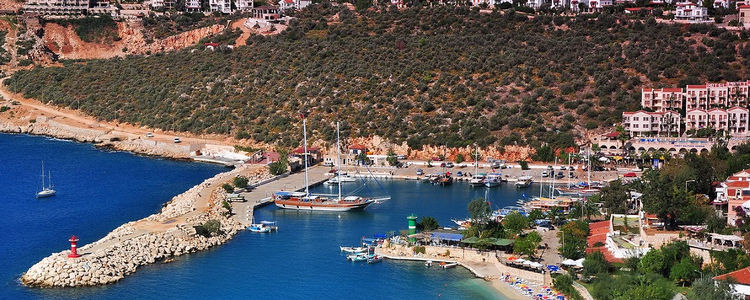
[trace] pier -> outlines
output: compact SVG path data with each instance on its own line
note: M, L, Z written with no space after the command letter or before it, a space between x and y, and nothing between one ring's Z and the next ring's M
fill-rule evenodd
M291 174L278 176L265 182L255 185L251 191L239 193L247 201L243 202L232 202L233 219L238 223L247 226L253 223L253 217L254 209L268 205L272 203L271 197L275 191L304 191L304 172L300 172ZM329 178L326 174L330 168L320 166L308 167L308 180L311 187L321 184Z

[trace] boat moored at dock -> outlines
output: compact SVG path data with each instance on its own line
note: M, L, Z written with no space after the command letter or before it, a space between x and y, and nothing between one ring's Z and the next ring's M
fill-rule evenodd
M487 187L495 187L501 184L502 182L502 174L498 173L490 173L485 179L483 184Z
M532 176L520 176L522 177L518 177L517 182L516 180L515 186L518 188L526 188L530 186L532 184L533 180Z

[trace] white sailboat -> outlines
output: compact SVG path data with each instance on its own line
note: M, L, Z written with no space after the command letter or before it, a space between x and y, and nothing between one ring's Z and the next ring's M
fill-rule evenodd
M49 185L45 187L45 183L44 176L45 178L44 167L44 163L42 160L42 168L41 172L42 182L42 190L36 193L36 197L38 198L42 198L54 196L56 192L53 188L52 182L51 179L51 171L49 174Z

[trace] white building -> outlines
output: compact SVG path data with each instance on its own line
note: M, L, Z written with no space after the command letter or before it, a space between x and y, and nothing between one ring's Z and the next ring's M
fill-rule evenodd
M50 16L59 15L63 16L68 15L81 15L86 14L90 4L89 0L28 0L23 7L24 13L37 13L41 15Z
M212 12L220 12L226 14L232 13L231 0L209 0L209 10Z
M676 3L675 20L679 20L691 22L705 22L710 20L708 13L707 8L701 6L690 2Z
M198 12L202 11L201 2L200 0L185 0L185 10L188 12Z
M674 111L656 112L637 111L635 112L623 112L622 123L625 130L629 132L631 136L644 136L667 135L675 133L680 133L681 127L681 121L680 114Z
M641 107L651 109L660 112L671 110L681 109L683 104L684 98L683 90L680 88L663 88L659 89L643 88L642 93Z
M313 3L312 2L311 0L282 0L280 1L279 2L279 7L281 11L283 11L291 9L299 10Z
M685 130L709 128L719 131L723 131L734 134L745 134L748 130L748 109L740 107L734 107L726 110L715 108L709 110L697 109L692 109L687 111L685 121Z

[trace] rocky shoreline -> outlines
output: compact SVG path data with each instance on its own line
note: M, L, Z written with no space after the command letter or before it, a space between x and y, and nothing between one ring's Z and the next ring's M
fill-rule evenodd
M193 146L186 144L176 144L144 139L139 136L133 134L121 132L116 132L104 127L83 128L71 126L46 117L40 116L25 125L20 125L11 120L4 119L0 119L0 132L5 133L26 134L44 136L86 143L93 143L96 147L131 152L138 154L150 156L156 156L175 159L189 159L191 151L194 151Z
M113 283L136 271L138 267L158 262L166 262L177 256L204 250L225 243L244 228L231 218L227 209L222 206L225 196L221 189L217 188L220 184L242 172L244 168L238 168L215 176L177 196L167 203L161 211L138 221L126 223L114 230L102 239L79 248L78 253L83 255L79 258L69 258L70 250L54 253L32 266L21 276L20 281L25 285L35 287L70 287L103 285ZM220 224L219 233L208 236L199 235L194 227L210 220L217 220ZM197 201L203 193L211 193L207 209L201 210ZM255 182L263 180L267 175L257 174L251 180Z

